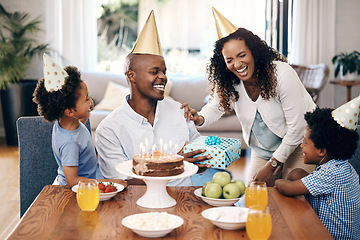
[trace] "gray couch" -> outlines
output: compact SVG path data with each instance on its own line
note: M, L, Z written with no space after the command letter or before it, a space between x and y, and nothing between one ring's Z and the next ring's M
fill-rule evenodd
M210 91L207 78L205 76L175 75L167 74L168 79L171 83L171 88L169 94L174 100L188 103L190 107L194 108L199 111L205 103ZM101 101L104 96L107 85L110 81L128 87L125 75L106 72L86 72L82 72L82 78L88 86L89 96L94 100L95 105ZM242 142L242 149L246 149L247 147L243 140L241 126L235 114L232 114L227 116L223 116L221 119L207 127L200 128L199 131L202 135L216 135L222 137L239 138ZM111 111L93 110L90 119L93 137L97 126Z

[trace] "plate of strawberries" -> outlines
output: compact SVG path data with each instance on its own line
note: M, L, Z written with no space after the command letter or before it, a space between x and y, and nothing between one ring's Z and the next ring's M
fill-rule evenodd
M100 191L100 201L105 201L110 199L116 195L117 193L122 191L123 189L124 191L124 187L123 185L111 182L98 182L98 186ZM78 185L74 185L72 188L72 191L76 193L77 193L78 187Z

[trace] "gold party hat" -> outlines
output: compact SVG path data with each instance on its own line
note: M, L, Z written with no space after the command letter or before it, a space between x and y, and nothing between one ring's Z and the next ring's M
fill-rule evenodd
M239 29L228 20L220 13L213 7L212 8L212 9L216 26L218 35L219 40L220 39L227 36L232 33Z
M154 15L154 11L152 10L146 22L135 43L131 51L131 53L142 54L149 54L163 56L160 42L157 29Z
M359 96L332 111L332 116L337 123L343 127L344 127L350 130L356 130L357 125L360 111L360 94Z
M43 67L44 81L45 89L50 92L55 91L57 91L62 88L63 83L64 84L65 80L68 75L66 71L58 65L48 56L44 53L43 55L44 69Z

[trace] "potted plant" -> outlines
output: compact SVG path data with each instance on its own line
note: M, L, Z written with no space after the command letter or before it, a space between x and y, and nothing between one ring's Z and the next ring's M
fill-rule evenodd
M359 77L357 76L360 75L360 54L358 51L354 51L350 53L343 52L339 54L334 56L332 59L333 64L335 64L335 77L337 77L340 71L340 76L342 80L353 80Z
M26 115L37 115L36 106L32 101L32 94L36 86L37 80L29 81L24 81L26 71L35 55L40 55L48 49L48 44L39 44L34 37L36 33L40 31L39 26L41 22L38 18L28 21L29 14L16 11L12 13L6 11L0 3L0 80L0 90L3 115L6 138L8 145L17 145L16 122L18 117Z

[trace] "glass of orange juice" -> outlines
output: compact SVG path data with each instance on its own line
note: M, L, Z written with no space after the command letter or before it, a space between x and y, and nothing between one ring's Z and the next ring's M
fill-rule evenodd
M258 181L252 181L254 182L250 182L250 183L246 189L245 195L245 199L246 207L248 207L248 208L253 205L261 205L265 207L267 206L268 200L268 194L267 189L266 182Z
M270 212L268 207L264 207L263 205L254 205L249 208L249 211L246 224L246 230L248 237L252 240L266 240L270 237L272 229L272 222Z
M97 181L93 179L85 179L87 180L83 180L79 181L77 195L77 201L79 206L81 210L86 211L94 211L97 207L99 203L100 194Z

